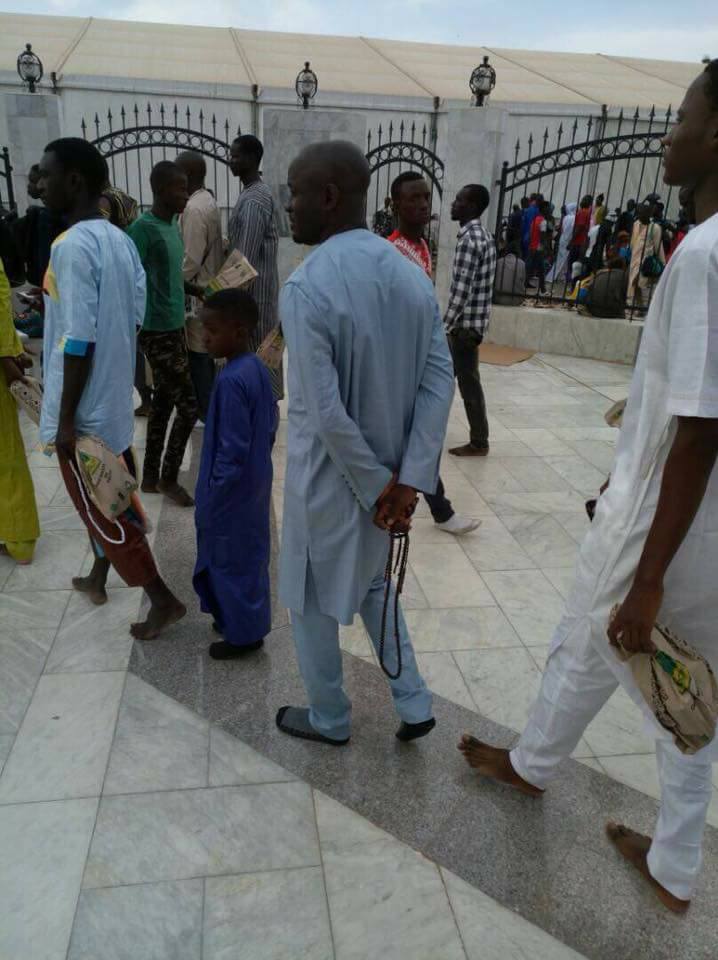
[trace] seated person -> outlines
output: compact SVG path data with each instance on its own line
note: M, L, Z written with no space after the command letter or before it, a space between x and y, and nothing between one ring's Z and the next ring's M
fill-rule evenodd
M526 297L526 268L524 262L517 254L515 245L511 245L499 259L497 263L494 287L494 293L493 302L498 305L520 305Z
M577 294L577 301L580 307L594 317L624 319L626 303L627 287L628 281L625 262L621 256L614 256L608 262L607 266L581 282Z

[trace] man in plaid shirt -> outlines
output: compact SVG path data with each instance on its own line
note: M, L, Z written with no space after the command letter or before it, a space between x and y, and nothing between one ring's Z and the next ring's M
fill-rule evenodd
M470 427L470 443L449 450L454 456L486 456L489 451L489 431L485 400L479 373L479 348L489 323L496 263L496 250L493 236L480 224L480 217L489 205L489 192L483 185L468 185L459 190L451 210L452 219L460 223L449 301L444 321L457 379Z

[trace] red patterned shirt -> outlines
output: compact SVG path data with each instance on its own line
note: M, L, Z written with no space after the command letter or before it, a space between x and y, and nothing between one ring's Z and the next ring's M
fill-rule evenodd
M415 241L405 236L398 230L394 230L387 239L405 256L421 268L431 280L432 276L432 266L430 250L426 241L422 237L419 241Z

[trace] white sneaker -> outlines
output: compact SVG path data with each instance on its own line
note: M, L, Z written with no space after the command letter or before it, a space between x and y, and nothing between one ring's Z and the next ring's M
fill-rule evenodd
M455 536L462 536L477 529L481 523L479 519L467 518L455 513L450 519L442 523L435 523L438 529Z

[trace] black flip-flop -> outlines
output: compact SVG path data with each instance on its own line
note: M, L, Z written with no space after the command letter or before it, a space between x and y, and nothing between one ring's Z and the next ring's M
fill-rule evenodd
M310 741L317 742L339 747L348 744L350 738L339 740L329 738L314 730L304 730L284 724L284 718L288 710L293 709L288 705L279 709L276 716L276 726L283 732L293 737Z

